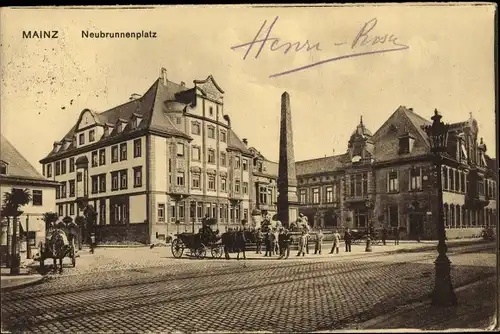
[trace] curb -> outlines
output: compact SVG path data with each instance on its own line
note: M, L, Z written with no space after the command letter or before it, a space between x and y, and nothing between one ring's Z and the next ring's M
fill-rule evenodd
M31 279L27 282L5 287L1 287L0 290L2 293L9 292L20 289L39 284L46 280L45 276L39 275L31 275L32 279ZM4 279L7 280L9 279Z

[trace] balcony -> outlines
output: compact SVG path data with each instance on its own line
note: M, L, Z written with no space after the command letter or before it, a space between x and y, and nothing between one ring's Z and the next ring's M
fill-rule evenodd
M255 206L260 210L270 211L274 211L276 210L276 206L272 204L263 203L259 203Z
M243 196L240 192L236 192L232 190L231 189L228 193L230 199L240 200L244 197Z
M170 185L169 190L170 193L176 195L188 195L189 193L185 186Z

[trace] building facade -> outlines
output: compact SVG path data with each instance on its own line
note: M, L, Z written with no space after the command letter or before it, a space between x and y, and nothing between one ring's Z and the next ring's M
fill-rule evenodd
M93 205L97 212L97 229L101 240L114 236L119 238L147 242L172 233L198 231L203 217L208 216L217 219L219 229L223 231L230 227L240 225L241 221L250 217L252 184L253 154L232 130L230 117L224 112L223 91L211 76L204 80L195 80L192 88L168 80L166 70L162 69L159 77L143 96L132 96L129 102L100 113L87 109L82 111L76 123L64 138L54 144L53 149L41 162L45 176L61 184L56 194L57 211L62 216L75 217L82 214L80 202Z
M45 236L45 223L43 220L43 214L47 212L54 212L56 207L55 200L55 193L59 183L48 180L37 171L5 137L0 136L1 140L0 145L0 194L3 206L3 201L5 193L11 193L13 188L23 189L27 189L32 198L31 202L27 205L21 207L22 214L19 218L19 222L22 230L26 235L18 235L23 238L24 242L20 243L21 249L21 257L26 256L26 247L37 248L40 242L44 240ZM1 217L1 232L0 241L2 257L8 252L8 248L12 241L12 223L8 224L6 217Z
M366 229L371 223L376 229L384 226L391 230L400 229L402 238L435 238L438 208L437 204L436 172L427 136L422 127L431 122L415 113L412 109L400 106L373 135L361 121L349 139L347 152L341 155L296 162L296 168L299 185L298 196L302 204L301 210L315 226L327 229L343 228ZM486 152L486 147L479 137L477 122L471 115L468 120L450 125L448 150L444 156L442 171L444 214L448 238L465 237L478 235L485 226L495 226L497 221L496 202L497 193L496 160L489 157Z

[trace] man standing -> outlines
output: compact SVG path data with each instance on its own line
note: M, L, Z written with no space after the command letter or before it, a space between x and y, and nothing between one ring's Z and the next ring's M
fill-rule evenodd
M299 250L297 256L300 256L302 253L302 256L305 256L305 250L306 246L307 238L306 232L303 230L299 240L299 246L298 244Z
M335 250L337 255L339 253L340 235L338 232L338 230L337 229L333 235L333 243L332 248L330 252L331 255L334 251Z
M385 226L385 224L382 229L382 237L381 235L382 239L383 245L386 245L387 234L387 230Z
M256 231L256 254L261 254L261 249L263 238L263 234L260 228L259 227Z
M316 234L315 249L315 254L319 253L321 255L323 239L324 239L324 236L321 229L319 229L317 235Z
M351 252L352 235L350 229L348 228L345 233L344 235L345 247L345 251L347 252Z

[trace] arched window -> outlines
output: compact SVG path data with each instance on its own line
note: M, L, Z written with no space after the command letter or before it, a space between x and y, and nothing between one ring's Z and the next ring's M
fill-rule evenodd
M454 226L458 228L461 227L461 209L460 205L456 205L456 226Z

